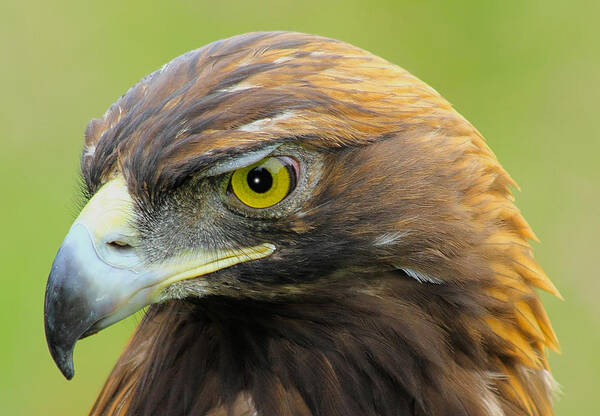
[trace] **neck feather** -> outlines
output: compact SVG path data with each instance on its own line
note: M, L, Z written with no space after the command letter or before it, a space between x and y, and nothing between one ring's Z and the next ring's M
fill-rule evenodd
M91 413L98 414L241 415L255 408L258 415L498 415L517 415L532 411L518 400L519 394L506 394L508 376L517 377L541 415L548 397L544 371L528 369L503 352L503 347L486 322L490 299L480 294L486 290L473 290L468 293L462 288L446 285L437 285L396 278L382 281L375 289L354 291L334 296L317 296L278 303L217 297L169 302L151 307L109 378Z

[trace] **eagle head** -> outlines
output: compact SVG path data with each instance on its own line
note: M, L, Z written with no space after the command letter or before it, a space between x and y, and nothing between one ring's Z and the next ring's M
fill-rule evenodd
M534 260L528 240L536 238L514 204L510 189L514 184L476 129L433 89L403 69L354 46L335 40L297 33L267 32L232 37L184 54L139 82L87 128L80 166L88 200L60 247L51 269L45 297L45 328L51 355L67 379L74 375L72 353L76 342L151 304L148 312L111 375L92 412L96 414L214 414L249 409L263 415L550 415L553 383L545 356L545 347L559 348L535 288L559 294Z

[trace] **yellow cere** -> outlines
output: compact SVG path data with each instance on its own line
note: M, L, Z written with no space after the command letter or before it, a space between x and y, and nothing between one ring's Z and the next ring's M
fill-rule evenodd
M108 234L130 236L137 233L131 226L131 219L133 215L133 201L129 193L126 182L123 176L119 175L106 183L99 189L82 210L75 222L83 224L89 231L93 232L95 238L99 241Z
M274 157L268 157L252 165L237 170L232 174L231 184L233 192L241 202L250 207L258 209L270 207L278 203L286 197L289 192L292 179L286 167L282 161Z

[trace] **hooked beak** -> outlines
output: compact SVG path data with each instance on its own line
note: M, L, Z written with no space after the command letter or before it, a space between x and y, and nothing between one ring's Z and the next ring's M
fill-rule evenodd
M93 334L136 312L145 306L163 300L162 292L166 287L178 281L195 278L240 263L266 257L274 251L274 245L266 243L258 246L233 250L211 250L186 253L159 264L147 264L139 248L139 236L134 225L134 204L123 178L117 177L104 185L86 205L65 238L52 265L46 288L44 311L46 338L52 358L65 377L70 380L74 375L73 352L76 342L80 339Z

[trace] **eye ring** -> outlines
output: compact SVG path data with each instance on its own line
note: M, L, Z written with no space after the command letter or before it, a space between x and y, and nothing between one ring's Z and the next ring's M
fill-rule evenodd
M296 187L299 174L299 164L294 158L287 156L268 157L256 163L234 171L231 176L228 189L241 203L248 207L255 209L265 209L276 205L285 199Z

